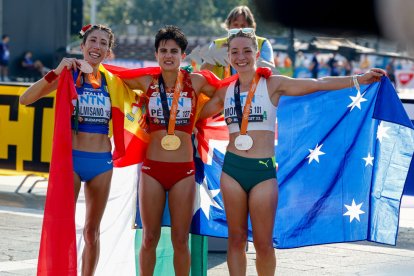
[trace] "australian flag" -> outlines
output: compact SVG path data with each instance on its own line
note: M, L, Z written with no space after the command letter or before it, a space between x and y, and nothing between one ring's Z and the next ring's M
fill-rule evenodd
M361 87L361 91L351 88L334 91L323 91L300 97L282 97L278 109L278 140L275 144L275 153L278 166L277 174L279 189L279 199L273 238L274 248L289 248L320 244L365 240L381 243L395 245L398 231L399 212L402 193L405 185L414 185L414 128L388 78L383 77L381 82ZM197 195L192 226L192 233L218 237L227 237L227 226L220 186L220 176L228 134L223 120L218 118L208 121L203 131L199 131L195 144L198 150L196 179ZM249 226L249 240L252 240L251 224ZM167 212L163 225L169 224ZM135 223L140 226L139 212Z

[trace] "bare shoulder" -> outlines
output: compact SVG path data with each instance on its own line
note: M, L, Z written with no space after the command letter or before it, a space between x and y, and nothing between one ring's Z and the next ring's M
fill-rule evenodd
M270 82L277 83L275 82L280 82L284 80L290 79L291 78L283 75L272 75L267 79L268 83Z
M201 93L200 92L207 95L207 96L212 97L215 92L216 92L217 88L217 87L210 83L209 82L204 75L203 75L199 73L191 73L190 78L191 76L191 81L194 89L197 93Z
M201 89L204 85L204 83L203 79L201 75L197 73L190 73L190 76L191 84L193 88L197 95L199 95Z
M288 77L281 75L271 75L267 80L267 85L269 93L271 91L277 91L281 84L282 84L284 80L288 79Z
M283 92L284 83L290 79L289 77L281 75L273 75L267 79L267 86L269 97L271 100L273 105L277 106L279 99Z
M190 77L193 84L195 85L199 84L203 84L206 81L204 75L203 77L200 73L196 73L192 72L194 73L190 73Z

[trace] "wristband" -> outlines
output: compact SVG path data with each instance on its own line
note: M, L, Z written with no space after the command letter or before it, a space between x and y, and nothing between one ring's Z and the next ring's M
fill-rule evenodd
M48 72L44 77L45 80L49 83L50 83L57 79L58 77L58 75L53 71L55 70L52 70Z
M358 92L360 91L360 86L357 79L357 75L353 75L352 78L352 82L353 80L354 85Z

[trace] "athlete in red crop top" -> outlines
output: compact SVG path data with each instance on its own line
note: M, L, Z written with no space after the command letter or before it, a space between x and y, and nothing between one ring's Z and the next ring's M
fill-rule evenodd
M195 169L193 161L193 148L191 136L195 121L195 108L201 92L211 97L217 88L208 84L207 80L200 74L187 72L180 69L181 62L185 55L187 40L181 30L174 26L166 26L158 31L155 38L155 54L161 70L161 74L157 76L144 76L123 80L130 88L146 91L147 101L146 100L147 122L149 127L150 139L146 155L146 159L143 163L139 187L139 205L143 228L143 239L140 254L140 275L152 275L155 267L155 252L160 236L161 227L160 223L164 208L168 190L168 197L171 220L172 242L174 249L174 263L175 275L188 275L190 270L190 255L188 245L188 236L193 213L193 204L195 196Z
M175 130L181 131L191 135L193 130L195 117L197 99L197 95L192 86L190 74L186 71L181 69L181 73L184 74L183 84L183 88L180 92L180 97L178 101L177 116ZM149 132L153 132L159 130L166 130L165 120L163 112L162 102L160 96L160 89L158 85L160 75L154 76L148 89L146 94L147 102L147 119L149 127ZM166 91L166 92L170 108L174 90L170 89Z

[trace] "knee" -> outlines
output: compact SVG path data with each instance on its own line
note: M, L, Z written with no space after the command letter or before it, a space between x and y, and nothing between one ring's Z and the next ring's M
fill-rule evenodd
M143 232L142 247L145 249L155 249L157 246L159 240L160 234L156 232L149 231L145 231Z
M247 242L247 233L243 231L239 231L241 232L233 233L229 234L229 236L228 243L230 248L240 250L245 250Z
M256 241L258 242L254 242L254 245L257 256L260 257L265 258L270 257L275 255L274 249L272 243L266 242Z
M91 246L95 245L98 241L100 236L100 232L99 228L87 226L85 226L85 228L83 232L84 236L85 244Z
M171 236L172 243L175 251L184 251L188 249L188 244L189 234L185 232L182 233L172 233Z

